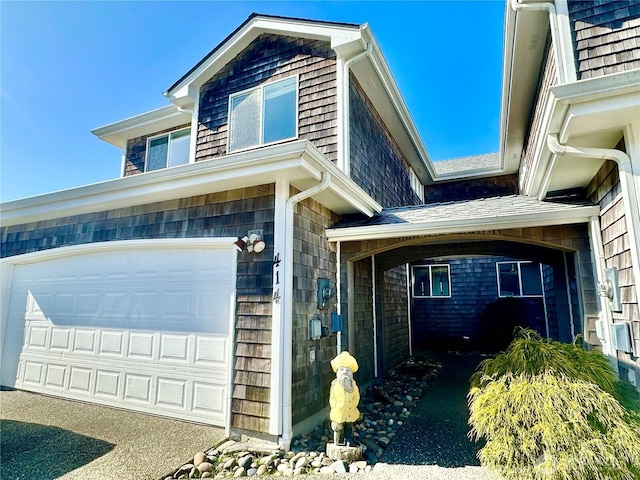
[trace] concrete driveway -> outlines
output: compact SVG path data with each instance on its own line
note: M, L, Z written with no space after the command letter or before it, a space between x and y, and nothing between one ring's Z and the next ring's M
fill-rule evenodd
M216 444L225 437L223 429L46 396L20 391L0 391L0 428L1 436L0 479L28 479L51 480L59 478L67 480L91 480L132 479L156 480L191 459L196 452L204 450Z

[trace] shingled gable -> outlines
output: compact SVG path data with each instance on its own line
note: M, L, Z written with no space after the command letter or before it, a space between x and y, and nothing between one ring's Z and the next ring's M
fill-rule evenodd
M163 93L174 104L186 106L198 100L198 89L261 34L266 33L295 36L303 38L329 40L332 48L342 55L349 56L357 52L361 45L361 28L367 28L356 24L318 21L253 13L247 19L208 54Z

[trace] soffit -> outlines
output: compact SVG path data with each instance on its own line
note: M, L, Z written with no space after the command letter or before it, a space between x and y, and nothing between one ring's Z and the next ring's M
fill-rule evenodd
M549 30L548 12L541 11L514 12L507 1L507 10L505 32L505 56L503 70L502 130L501 151L505 173L514 173L518 170L521 158L538 87L538 83Z

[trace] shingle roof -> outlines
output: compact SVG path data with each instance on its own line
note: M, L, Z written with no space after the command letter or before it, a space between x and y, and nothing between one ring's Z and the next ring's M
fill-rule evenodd
M382 212L370 218L348 220L337 224L332 228L336 229L353 227L398 224L444 224L465 221L472 223L482 219L521 216L544 214L556 214L560 215L584 207L593 207L594 203L579 201L561 202L540 201L534 198L518 195L496 197L452 202L427 204L384 209Z
M488 153L470 156L460 157L452 159L438 161L434 161L433 164L437 174L444 174L464 172L465 171L500 167L500 156L499 152L491 152L493 153Z

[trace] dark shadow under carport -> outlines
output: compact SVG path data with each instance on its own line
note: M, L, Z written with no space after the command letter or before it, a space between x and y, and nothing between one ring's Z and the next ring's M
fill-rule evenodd
M468 437L469 427L467 423L469 413L466 398L469 388L469 379L481 361L485 358L477 354L466 354L431 352L421 352L423 357L442 362L443 367L433 385L431 385L380 460L390 464L423 465L436 465L449 468L480 465L476 455L482 445L471 441Z

